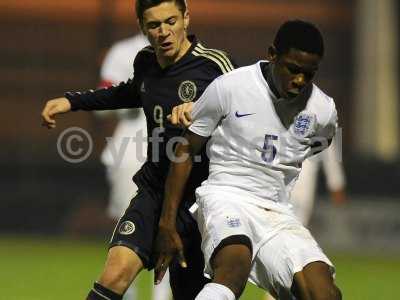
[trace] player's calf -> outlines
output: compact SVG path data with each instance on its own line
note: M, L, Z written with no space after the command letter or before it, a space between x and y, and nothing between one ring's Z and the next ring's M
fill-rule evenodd
M137 254L130 249L126 247L121 246L117 246L110 249L108 255L106 262L105 267L102 273L98 282L99 285L116 293L116 294L123 295L137 275L143 267L143 263Z

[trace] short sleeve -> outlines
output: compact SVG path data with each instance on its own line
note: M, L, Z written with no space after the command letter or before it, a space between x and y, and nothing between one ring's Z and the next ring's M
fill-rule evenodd
M210 84L204 92L202 96L194 104L192 114L193 123L189 128L189 130L198 135L205 137L211 136L217 126L226 113L226 106L221 96L220 85L220 79L216 79Z

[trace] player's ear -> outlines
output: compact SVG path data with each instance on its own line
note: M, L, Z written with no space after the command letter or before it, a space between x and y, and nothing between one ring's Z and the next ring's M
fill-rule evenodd
M267 55L267 59L272 62L275 62L277 58L278 54L277 55L277 50L274 45L270 45L272 46L269 46Z
M186 10L183 17L184 17L184 26L185 32L189 26L190 20L189 12L190 11Z

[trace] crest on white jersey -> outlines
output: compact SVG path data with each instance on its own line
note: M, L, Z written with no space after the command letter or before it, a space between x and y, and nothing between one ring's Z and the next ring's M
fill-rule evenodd
M197 90L197 88L194 82L190 81L186 80L188 81L183 81L180 85L178 89L178 94L180 99L184 102L190 102L194 100L196 96Z
M307 137L313 135L315 131L316 118L314 114L304 112L300 112L295 119L294 126L294 133L298 136L303 137Z

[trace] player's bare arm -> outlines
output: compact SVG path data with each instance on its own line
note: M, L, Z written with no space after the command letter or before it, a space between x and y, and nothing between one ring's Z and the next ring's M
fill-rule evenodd
M189 103L184 103L180 105L174 107L170 115L167 116L168 120L174 125L179 125L183 126L187 128L188 127L192 124L192 119L191 114L193 107L193 102L187 102Z
M56 127L56 123L55 116L58 114L66 113L70 111L71 109L71 104L67 98L61 97L63 98L58 98L47 101L44 108L43 109L41 114L42 118L42 125L47 127L47 128L51 129Z
M183 245L176 228L176 220L177 212L181 202L183 193L193 165L193 156L199 153L207 139L191 132L188 130L184 136L186 142L178 144L175 151L175 159L171 163L165 186L165 193L163 207L159 223L159 230L156 243L156 252L158 257L155 269L155 283L158 284L162 279L169 265L174 257L177 256L180 264L183 268L187 266L184 256Z

